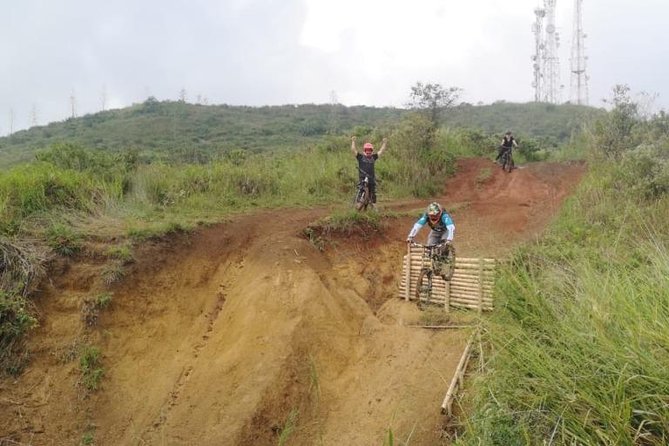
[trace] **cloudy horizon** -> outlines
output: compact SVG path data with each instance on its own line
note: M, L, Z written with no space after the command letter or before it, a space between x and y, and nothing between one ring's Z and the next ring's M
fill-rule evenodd
M457 2L453 0L425 0L413 2L370 0L202 0L165 2L120 0L113 2L66 0L56 3L43 0L0 0L6 21L0 31L0 50L4 56L0 76L0 136L38 124L64 120L72 114L72 97L77 116L141 102L151 95L159 100L177 100L183 90L189 102L254 106L338 102L345 105L404 106L412 85L419 81L463 88L461 100L471 103L528 102L533 99L531 56L535 46L531 29L538 0L518 0L508 6L492 0ZM655 109L669 107L668 69L662 39L663 21L669 6L658 0L639 0L632 6L622 0L583 0L583 18L589 79L589 104L600 108L615 84L626 84L637 94L644 92L654 98ZM563 101L569 98L569 58L572 28L573 1L557 0L556 23L562 40L559 50Z

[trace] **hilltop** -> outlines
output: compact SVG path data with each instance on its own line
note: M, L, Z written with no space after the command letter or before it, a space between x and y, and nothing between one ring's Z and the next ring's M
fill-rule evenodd
M145 102L121 109L104 111L20 131L0 139L0 168L34 159L35 153L55 143L64 142L79 144L85 147L111 151L134 149L144 158L172 162L205 162L220 154L233 150L258 151L289 149L311 146L323 141L323 137L359 133L368 133L375 129L384 132L398 124L410 111L402 108L355 106L351 107L335 104L318 105L312 104L255 107L222 105L205 105L156 100L150 97ZM444 114L444 126L455 129L468 128L486 135L498 135L511 128L520 137L542 139L552 146L565 141L589 117L596 116L604 111L582 106L534 103L520 104L500 102L490 105L461 104Z

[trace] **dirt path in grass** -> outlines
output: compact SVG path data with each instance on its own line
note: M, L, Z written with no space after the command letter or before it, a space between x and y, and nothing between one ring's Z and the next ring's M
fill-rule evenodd
M260 211L252 216L234 217L228 222L135 247L135 262L125 266L123 280L109 287L100 279L110 263L93 249L74 261L54 266L51 280L36 301L41 325L30 338L31 364L18 379L0 379L0 444L61 445L65 444L126 445L380 445L393 433L395 444L428 445L448 444L439 408L470 331L466 330L432 331L409 327L425 316L416 307L397 298L405 236L427 201L381 202L380 207L400 211L400 217L385 219L383 233L335 235L324 238L325 251L319 251L301 234L305 226L331 213L331 209ZM507 174L486 159L461 160L457 174L446 186L440 201L451 211L456 225L456 244L460 256L506 256L513 247L538 235L579 181L586 168L581 164L531 164ZM88 392L81 381L79 353L90 346L100 347L104 375L96 392ZM111 305L101 312L97 325L88 328L81 320L81 301L104 292L114 293ZM456 314L453 318L466 320L467 314Z

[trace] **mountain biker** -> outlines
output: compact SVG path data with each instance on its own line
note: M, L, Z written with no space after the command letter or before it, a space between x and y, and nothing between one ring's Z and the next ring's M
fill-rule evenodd
M448 245L452 243L454 237L455 225L450 215L437 202L433 202L428 206L426 211L413 226L407 237L407 242L412 243L414 238L426 223L430 226L431 230L428 236L428 245L437 245L444 240Z
M364 180L365 176L368 176L371 206L374 207L376 199L374 164L385 150L387 143L387 138L383 138L381 146L378 153L374 153L374 148L372 144L368 142L363 145L363 153L358 152L356 145L356 136L351 136L351 150L356 157L358 162L359 180L359 185L361 185Z
M510 152L513 148L518 146L513 136L511 131L507 131L504 136L498 149L498 153L496 159L495 157L495 162L499 162L501 158L506 151Z

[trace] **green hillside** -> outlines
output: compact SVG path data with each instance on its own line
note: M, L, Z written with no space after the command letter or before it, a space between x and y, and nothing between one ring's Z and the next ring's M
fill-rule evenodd
M406 109L313 104L254 107L219 105L201 105L167 101L163 102L150 98L143 103L122 109L106 111L31 128L0 139L0 168L34 159L35 152L60 142L74 143L89 148L116 151L130 149L136 150L143 158L173 162L206 162L220 154L235 149L254 151L276 150L310 146L326 135L349 135L355 133L368 133L373 129L383 130L395 126L410 112ZM604 113L593 108L565 105L496 103L492 105L476 106L464 104L443 113L444 123L447 127L476 129L488 134L500 135L507 129L513 129L517 136L539 138L552 145L566 140L581 124L586 117Z
M460 127L478 129L486 133L499 134L507 130L512 130L515 134L528 136L549 141L553 144L564 142L571 136L574 130L579 130L582 123L605 115L605 110L584 106L567 104L557 105L545 103L528 103L522 104L502 102L497 102L488 106L475 106L467 104L463 104L450 110L446 118L446 124L451 127Z
M19 375L28 363L25 337L40 324L30 297L44 275L48 258L84 255L84 241L115 243L104 255L108 266L101 273L109 285L122 279L136 247L149 238L161 237L247 210L350 203L357 175L351 158L349 132L376 142L388 133L388 154L378 166L380 200L436 196L459 155L482 155L498 134L509 128L529 143L553 138L566 143L546 154L554 159L584 158L590 167L586 177L546 232L513 252L501 266L495 285L495 311L478 319L480 333L461 406L462 417L450 425L459 430L455 445L669 445L669 240L669 115L663 112L647 118L623 89L618 89L610 113L570 106L503 104L481 107L461 105L444 118L449 128L437 129L424 117L401 110L320 106L246 108L151 102L122 110L102 113L23 132L1 140L4 159L30 159L39 147L48 147L37 160L0 171L0 359L0 374ZM189 153L206 155L230 148L240 149L205 164L141 163L128 146L153 159ZM566 138L590 112L599 115L573 137ZM303 147L311 141L319 142L304 150L265 151L260 149ZM355 224L362 214L351 213L338 220ZM97 302L101 309L110 298L102 295ZM387 215L371 214L377 221Z

